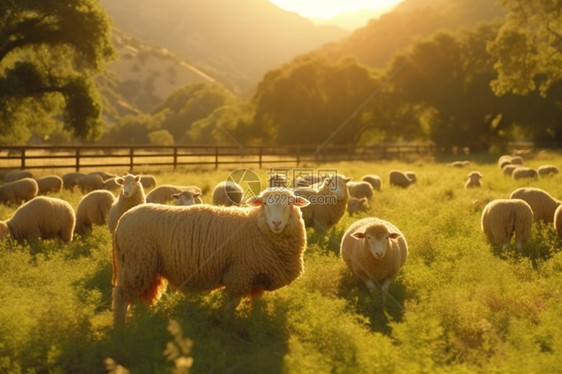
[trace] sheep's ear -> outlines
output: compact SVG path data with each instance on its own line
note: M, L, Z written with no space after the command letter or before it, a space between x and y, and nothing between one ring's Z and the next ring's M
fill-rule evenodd
M356 239L361 239L365 238L365 233L363 232L356 232L351 235L351 236Z
M345 178L342 180L346 183L350 182L352 179L353 178L347 177L349 178Z
M361 204L366 204L368 201L369 200L365 197L364 197L359 200Z
M306 198L299 196L295 196L295 197L291 199L291 205L299 207L305 207L309 205L310 205L310 203Z
M251 199L246 203L250 206L255 207L257 207L263 205L263 201L261 197L255 197Z
M395 232L389 234L389 238L394 239L396 239L400 237L401 235L398 233L393 233Z
M199 193L194 193L193 196L195 198L199 197L202 195Z
M137 183L140 181L141 177L142 176L138 175L134 177L134 182Z
M172 198L177 199L178 199L180 195L179 193L175 193L171 195Z
M116 183L120 185L123 185L124 181L125 180L121 177L116 177L115 180Z

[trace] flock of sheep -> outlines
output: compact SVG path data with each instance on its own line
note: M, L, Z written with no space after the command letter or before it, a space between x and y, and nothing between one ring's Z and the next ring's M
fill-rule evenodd
M129 306L137 299L153 304L167 287L179 290L212 290L224 287L227 297L226 310L233 310L244 297L257 298L265 291L271 291L290 284L303 273L303 254L307 246L306 227L312 227L321 234L338 223L347 211L350 216L368 209L370 201L381 188L383 179L377 175L367 175L355 182L338 173L293 181L291 185L284 176L275 174L268 179L268 188L252 199L243 202L244 192L243 187L232 181L220 182L212 192L212 204L203 204L201 188L193 186L158 185L154 176L68 173L62 176L35 178L27 171L13 171L5 174L5 183L0 186L0 203L21 204L12 217L0 223L0 239L10 236L17 241L57 238L70 243L74 234L87 235L93 225L105 225L113 235L113 310L115 324L124 323ZM409 255L405 235L393 224L380 218L370 217L354 221L341 238L340 255L358 279L362 280L372 293L379 287L386 293ZM483 208L480 227L491 243L509 246L514 235L517 248L521 248L530 237L533 220L552 222L558 233L562 235L562 204L543 190L527 187L514 190L509 199L494 199ZM534 173L523 167L521 157L502 156L498 162L503 171L512 166L512 177L518 178L557 173L558 169L551 165ZM389 185L404 188L417 181L416 172L392 170L388 177ZM63 190L77 188L84 194L75 211L67 201L44 195ZM465 188L481 187L482 173L473 170L467 177ZM450 166L465 167L468 163L458 161Z

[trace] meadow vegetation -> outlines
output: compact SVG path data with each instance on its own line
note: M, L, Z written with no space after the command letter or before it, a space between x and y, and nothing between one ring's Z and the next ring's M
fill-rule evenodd
M545 189L556 197L562 197L562 175L534 181L516 181L501 174L494 156L461 156L479 161L463 170L446 166L447 160L427 160L338 163L308 167L334 168L358 181L364 174L379 174L383 179L383 189L374 195L369 211L352 218L347 215L324 236L309 228L304 275L285 288L264 295L253 307L244 300L230 320L223 317L223 292L182 294L169 291L153 309L138 303L132 309L128 323L123 329L113 329L111 310L111 237L106 228L97 226L91 235L78 238L66 246L54 240L20 245L10 240L0 243L0 373L102 373L107 358L135 373L178 372L203 373L423 373L558 372L562 349L562 263L561 242L550 225L535 225L532 240L521 254L489 245L480 229L480 215L485 203L496 198L507 198L512 190L527 184ZM339 243L345 230L355 219L373 215L391 221L405 234L411 252L385 302L380 291L373 295L351 273L339 257ZM157 174L159 183L200 185L204 201L210 203L213 185L227 177L229 170L187 169ZM393 169L416 171L419 181L406 190L388 186L388 172ZM562 165L561 155L541 153L525 163L532 167L544 164ZM473 169L484 174L483 188L464 190L465 177ZM76 206L81 196L78 192L63 192L60 196ZM7 219L16 207L0 205L0 219ZM265 182L268 170L256 170Z

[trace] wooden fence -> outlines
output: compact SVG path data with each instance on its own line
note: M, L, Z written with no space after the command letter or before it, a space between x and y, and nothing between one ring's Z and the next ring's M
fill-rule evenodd
M0 169L72 169L77 171L96 168L126 168L130 171L137 170L147 166L156 167L205 166L217 168L222 165L256 166L260 168L278 165L298 167L305 163L315 163L332 161L375 160L401 158L411 155L433 155L436 151L435 146L428 144L386 144L370 146L328 146L319 148L312 146L254 146L241 148L234 146L116 146L112 145L48 146L39 145L17 146L0 146Z

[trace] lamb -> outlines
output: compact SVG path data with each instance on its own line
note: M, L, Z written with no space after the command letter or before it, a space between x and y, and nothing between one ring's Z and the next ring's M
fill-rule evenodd
M56 175L50 175L40 178L35 178L38 186L38 194L43 195L47 193L60 193L63 187L63 179Z
M530 239L533 220L533 212L528 203L520 199L497 199L490 202L484 207L481 218L481 229L491 243L502 246L510 246L511 239L515 234L516 246L517 250L521 250L523 245Z
M37 195L39 190L37 182L32 178L23 178L12 182L6 183L0 186L0 202L9 202L17 204L33 199Z
M318 230L325 230L338 223L345 213L349 196L347 184L351 179L341 175L334 175L325 179L321 184L306 188L296 188L294 191L296 195L304 197L310 201L310 205L302 209L303 217L306 227L311 226Z
M4 179L5 182L12 182L25 178L33 178L33 176L31 172L26 170L13 170L5 174Z
M18 208L10 219L5 221L9 234L16 240L21 242L25 240L48 239L58 238L67 243L71 241L73 234L76 220L74 211L71 205L64 200L56 198L43 196L38 196L27 202ZM5 229L0 229L6 235Z
M354 197L359 199L365 197L369 199L374 195L374 190L371 184L365 181L361 181L359 182L351 182L347 183L347 185L350 197Z
M467 180L465 183L465 189L469 188L480 187L481 187L481 184L480 179L484 177L483 176L480 172L476 171L473 171L467 175Z
M72 172L62 175L63 185L64 189L71 190L76 186L78 185L78 179L84 176L85 176L85 174L80 172Z
M559 169L556 166L552 165L542 165L538 167L537 172L540 177L545 177L554 175L559 173Z
M97 190L89 193L82 197L78 205L76 213L76 219L75 234L84 235L90 231L93 224L98 225L106 225L109 211L115 200L113 193L105 190Z
M381 285L382 291L386 294L390 285L404 265L408 255L408 247L405 237L397 227L389 222L376 217L369 217L357 221L348 228L341 241L340 252L341 257L351 269L355 276L362 280L372 293L376 290L377 285Z
M172 197L176 200L174 204L174 205L181 206L186 206L198 204L202 203L199 192L195 192L191 190L185 190L181 192L173 194Z
M87 193L96 190L100 190L104 188L104 180L99 174L95 173L91 173L77 178L77 184L82 193Z
M140 181L140 176L128 174L125 177L116 177L116 182L122 186L120 194L111 207L108 217L108 227L111 233L113 233L121 216L128 210L137 205L146 203L146 199L143 187Z
M184 191L190 191L197 194L201 195L201 189L196 186L178 186L166 184L165 185L161 185L155 188L146 195L146 202L149 203L166 204L170 201L174 199L173 195L182 193ZM196 197L195 202L199 204L203 202L200 197Z
M396 170L392 170L389 174L389 184L392 186L396 186L404 188L407 188L411 183L412 185L412 180L403 172Z
M559 237L562 237L562 205L559 205L554 214L554 223L553 221L555 231L556 231Z
M156 179L154 176L150 175L145 175L141 176L140 182L145 190L148 190L155 187L157 183Z
M375 191L380 191L382 186L382 180L380 176L376 175L366 175L362 177L362 181L365 181L371 184L371 185Z
M538 177L537 171L533 169L525 167L519 166L514 169L512 173L512 177L516 180L532 178L537 179Z
M532 209L535 221L539 221L541 220L547 223L552 223L554 219L554 214L557 208L561 205L561 201L554 198L547 192L541 189L532 187L522 187L513 191L510 196L511 199L521 199L527 202Z
M369 208L369 203L367 198L365 197L359 199L354 197L350 197L348 201L347 208L348 214L351 216L356 213L360 212L364 212L368 210Z
M244 191L242 187L238 184L231 180L227 180L219 183L215 187L212 196L212 201L213 205L235 206L239 206L241 203L244 195Z
M308 204L306 199L295 196L289 189L267 189L248 203L253 208L211 206L203 204L186 207L147 204L135 207L123 215L115 231L113 243L113 306L114 324L124 323L128 307L135 299L140 298L150 304L157 300L165 288L164 278L173 289L207 291L224 287L227 297L226 309L233 312L243 297L259 297L265 291L271 291L288 285L303 273L303 254L306 248L306 232L300 209Z

